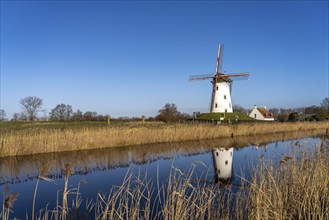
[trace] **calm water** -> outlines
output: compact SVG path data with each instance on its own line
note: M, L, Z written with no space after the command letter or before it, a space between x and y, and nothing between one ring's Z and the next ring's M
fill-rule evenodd
M290 133L261 136L220 139L205 141L150 145L76 152L38 155L26 157L13 157L0 159L0 198L2 203L5 188L9 189L9 193L18 192L20 197L14 202L12 217L25 218L27 212L31 214L32 201L37 178L41 168L49 161L55 161L49 176L55 182L40 181L36 202L36 211L45 208L47 203L50 210L56 203L57 192L61 193L64 187L64 178L63 174L66 164L70 164L72 175L69 180L69 190L77 187L79 182L83 180L80 190L82 194L83 201L91 200L95 201L98 193L106 193L114 186L121 185L127 173L147 175L151 180L166 184L172 166L186 172L191 166L195 167L194 177L201 177L210 184L215 184L219 181L229 183L228 187L233 187L240 184L240 175L250 179L250 167L257 164L260 159L271 159L277 164L282 157L291 155L291 150L304 146L310 148L320 144L324 137L322 133L312 132L305 133ZM73 199L76 195L72 195L68 198Z

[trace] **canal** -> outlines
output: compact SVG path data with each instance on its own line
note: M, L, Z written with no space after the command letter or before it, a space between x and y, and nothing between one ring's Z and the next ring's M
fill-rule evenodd
M14 157L0 158L0 197L2 205L8 196L18 192L16 199L11 205L10 218L16 217L25 220L27 215L31 219L33 201L35 201L36 216L48 209L49 210L56 208L56 204L62 205L62 197L65 186L65 176L68 176L68 208L73 207L78 194L81 204L77 211L79 216L88 216L88 219L95 219L95 212L97 207L92 205L103 198L119 189L123 182L132 176L145 181L154 187L153 194L157 194L156 190L167 185L169 178L178 173L191 177L192 183L216 186L234 192L238 191L242 179L250 179L252 174L252 168L262 161L271 161L277 167L284 158L292 157L294 149L301 148L311 149L320 144L326 137L324 132L310 131L306 132L297 132L248 137L239 137L191 142L158 144L82 151ZM151 201L151 208L156 214L161 208L158 204L155 208L155 202ZM156 200L156 196L151 195L149 199Z

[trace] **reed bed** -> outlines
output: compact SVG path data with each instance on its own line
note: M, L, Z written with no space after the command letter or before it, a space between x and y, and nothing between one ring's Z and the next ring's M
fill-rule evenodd
M172 167L167 183L161 183L142 174L134 175L129 171L121 185L113 188L106 194L98 194L95 202L86 202L84 214L78 211L82 204L82 200L79 191L80 185L75 189L69 189L68 184L71 173L69 164L64 170L65 178L65 184L62 197L57 199L57 206L49 211L47 207L30 219L38 219L76 219L92 217L98 220L113 219L197 219L315 219L323 220L329 219L329 140L324 140L321 145L317 145L312 148L304 147L292 147L291 153L287 156L282 155L281 161L261 161L257 166L253 167L253 174L250 180L241 178L241 186L237 193L232 192L230 185L216 184L205 180L211 170L196 178L193 174L196 166L205 166L197 161L184 171ZM18 196L14 194L6 194L1 215L3 219L9 219L10 210ZM73 202L68 202L67 193L75 193L76 197ZM40 169L40 176L44 176L44 169Z
M39 128L31 129L27 128L22 130L6 132L1 132L0 143L0 157L23 155L28 155L42 153L70 151L123 146L137 145L157 143L196 140L249 135L259 135L271 133L308 130L329 129L329 122L307 122L285 123L253 123L243 124L221 125L216 126L207 124L178 124L150 126L136 126L92 127L73 128L71 127L66 128L48 129Z
M329 151L328 140L325 147L324 144L314 149L310 152L307 150L295 152L292 157L284 156L280 162L279 168L274 166L269 162L260 163L256 168L250 186L248 193L248 216L252 219L329 219Z

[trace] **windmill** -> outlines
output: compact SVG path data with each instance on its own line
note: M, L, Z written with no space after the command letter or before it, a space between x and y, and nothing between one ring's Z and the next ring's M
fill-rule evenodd
M219 148L216 148L212 149L212 153L214 166L215 174L215 182L228 183L232 180L233 176L233 168L232 164L233 158L233 151L234 153L233 147L229 148L217 147Z
M215 74L204 76L191 76L189 80L191 81L198 80L203 80L212 79L212 92L210 108L210 112L221 112L219 113L228 112L233 112L231 97L232 85L233 81L247 79L249 75L247 72L227 74L222 72L223 49L223 45L219 44L218 51L216 67L216 71Z

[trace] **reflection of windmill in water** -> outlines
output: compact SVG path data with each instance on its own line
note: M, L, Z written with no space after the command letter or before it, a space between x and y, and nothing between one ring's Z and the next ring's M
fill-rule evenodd
M221 112L219 113L228 112L233 112L233 107L231 99L231 95L233 79L235 80L248 79L249 73L224 74L222 71L223 53L223 45L219 45L218 52L216 67L216 73L206 76L193 76L188 80L203 80L212 79L212 94L210 108L210 112Z
M215 175L215 181L216 183L220 182L226 184L230 183L232 179L233 169L233 164L232 166L233 158L233 147L232 147L228 149L224 148L216 148L212 149L212 153L214 165Z

